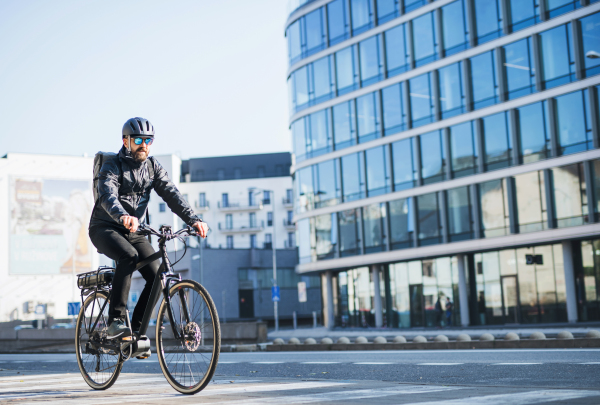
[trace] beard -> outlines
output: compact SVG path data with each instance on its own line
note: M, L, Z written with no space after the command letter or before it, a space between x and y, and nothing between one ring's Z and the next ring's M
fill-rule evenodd
M145 161L146 160L148 156L148 152L146 152L142 150L137 150L139 151L133 152L131 153L132 157L136 163L141 163Z

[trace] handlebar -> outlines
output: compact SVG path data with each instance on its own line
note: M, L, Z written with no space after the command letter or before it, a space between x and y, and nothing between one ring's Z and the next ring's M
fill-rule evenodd
M165 231L158 231L146 224L140 222L137 232L148 235L154 235L158 237L165 238L166 240L170 240L176 238L185 234L187 236L199 236L198 232L192 227L188 226L174 233L172 231L170 227L161 227Z

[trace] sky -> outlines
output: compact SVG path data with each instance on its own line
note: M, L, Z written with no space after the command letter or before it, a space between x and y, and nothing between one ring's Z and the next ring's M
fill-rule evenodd
M0 156L13 152L80 156L86 154L91 157L98 151L117 151L122 143L121 132L126 119L139 116L149 119L155 128L157 134L150 154L156 155L173 153L183 158L291 151L286 73L287 69L287 47L284 34L287 6L286 0L179 0L175 1L137 0L1 0L0 5Z

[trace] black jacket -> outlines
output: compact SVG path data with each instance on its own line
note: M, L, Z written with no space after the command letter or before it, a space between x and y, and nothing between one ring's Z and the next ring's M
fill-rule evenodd
M91 216L89 227L100 226L110 226L125 229L120 222L120 218L125 215L136 216L141 223L145 219L146 209L152 188L166 202L169 208L183 220L186 224L191 225L198 221L201 221L170 179L165 169L154 159L148 159L141 163L135 162L126 149L122 147L118 154L118 159L109 159L103 163L100 171L98 185L98 199ZM151 181L147 164L153 164L154 174L154 180Z

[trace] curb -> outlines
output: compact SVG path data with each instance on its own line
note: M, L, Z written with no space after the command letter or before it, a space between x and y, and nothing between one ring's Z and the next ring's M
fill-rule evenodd
M594 338L581 338L579 339L562 339L528 340L504 341L500 340L494 341L465 341L413 343L386 343L376 344L370 343L348 344L319 344L307 345L299 344L271 345L266 346L266 351L272 352L277 351L354 351L377 350L436 350L479 349L502 349L525 348L600 348L600 339Z

